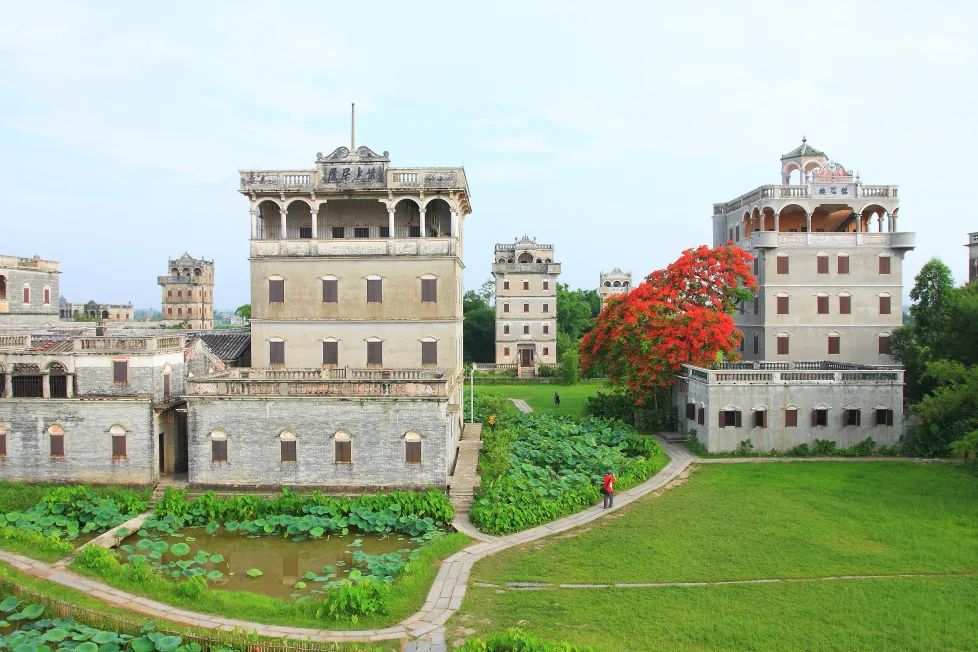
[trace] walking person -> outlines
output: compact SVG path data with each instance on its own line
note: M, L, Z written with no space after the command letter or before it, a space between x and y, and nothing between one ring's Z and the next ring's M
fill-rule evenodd
M560 407L560 397L559 393L555 391L553 399L553 401L556 407Z
M608 470L602 481L602 486L601 490L603 495L603 508L606 509L613 507L614 489L614 484L618 481L612 470Z

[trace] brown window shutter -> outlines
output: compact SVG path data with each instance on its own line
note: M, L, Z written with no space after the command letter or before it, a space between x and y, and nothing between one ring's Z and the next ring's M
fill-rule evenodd
M63 457L65 453L64 440L64 435L49 435L50 443L50 455L53 457Z
M818 410L816 409L812 409L811 414L811 426L814 427L818 425Z
M328 303L338 303L338 281L334 279L323 280L322 297L323 302Z
M785 427L797 427L797 409L786 409L785 414Z
M338 342L323 342L323 364L336 365L338 364Z
M269 342L269 364L285 364L285 342Z
M845 295L845 296L839 296L840 314L851 314L851 296Z
M742 427L742 412L738 410L734 412L734 426L738 428Z
M421 302L437 302L437 279L421 279L421 286L422 293Z
M847 409L844 409L842 415L842 420L843 424L841 425L845 426L849 425L849 412L851 412Z
M703 425L705 420L705 409L699 406L697 416L697 422L699 425Z
M297 442L293 440L280 442L281 454L281 462L297 462L297 448L296 446Z
M382 281L378 279L367 279L367 302L382 302Z
M504 325L503 330L503 334L510 334L510 326L508 325Z
M894 410L890 409L886 409L886 426L893 426L894 416Z
M878 353L881 355L889 355L890 351L889 336L882 335L878 339Z
M382 365L382 342L367 342L367 365Z
M790 338L785 336L779 336L777 339L777 351L778 355L789 355L789 348Z
M780 315L784 315L789 314L789 297L785 296L777 296L777 313Z
M879 296L879 311L881 315L886 315L890 314L891 302L891 298L888 296Z
M777 274L789 274L789 260L788 256L777 256Z
M348 441L335 441L335 461L338 463L352 463L352 442Z
M529 290L529 283L528 281L524 281L523 284L523 290Z
M7 457L7 437L6 433L0 433L0 457Z
M817 258L817 274L828 274L829 270L829 261L828 256L819 255Z
M422 365L437 365L437 342L421 342L421 359Z
M849 274L849 257L841 255L837 259L837 266L839 274Z
M115 383L124 384L128 383L128 361L113 361L113 378Z
M879 259L879 274L883 275L887 275L891 273L891 260L889 256L881 256Z
M279 303L284 302L284 280L280 279L269 279L269 303Z
M127 457L127 450L126 435L116 435L112 437L112 457L115 459L123 459Z
M817 310L818 314L828 314L829 310L829 296L817 296Z
M227 451L227 440L212 440L212 462L224 462L228 460Z
M530 304L528 303L524 303L523 306L523 311L524 313L528 313L530 310Z
M828 336L828 354L840 354L840 336Z
M411 441L406 443L406 463L413 464L421 464L421 441Z
M721 428L726 428L725 411L721 410L720 412L719 410L719 427Z

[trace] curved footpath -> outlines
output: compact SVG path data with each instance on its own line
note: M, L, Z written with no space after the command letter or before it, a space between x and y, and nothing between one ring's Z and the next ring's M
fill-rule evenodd
M444 650L444 624L460 607L466 591L472 566L479 560L503 550L573 528L597 519L665 486L686 469L695 458L685 448L661 441L671 460L661 471L644 483L616 495L615 506L608 510L595 506L561 519L518 533L502 537L492 537L477 531L463 512L454 524L456 528L479 541L445 559L442 564L421 610L395 626L374 630L344 631L290 627L257 623L185 610L140 596L121 591L102 582L73 573L60 562L54 565L0 550L0 560L27 574L84 592L113 606L141 613L152 618L165 620L200 629L253 632L261 636L299 639L326 642L368 642L385 640L412 639L408 649L419 650Z

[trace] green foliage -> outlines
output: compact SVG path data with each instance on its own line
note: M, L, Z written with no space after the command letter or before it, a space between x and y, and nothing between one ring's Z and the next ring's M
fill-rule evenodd
M623 393L607 393L598 391L595 395L588 398L585 411L589 415L605 418L616 418L629 423L633 420L635 405L634 400Z
M570 290L567 284L558 283L556 291L557 311L557 317L556 322L558 333L564 333L576 342L585 333L591 330L594 323L594 319L600 311L600 297L595 290ZM566 353L566 349L559 351L561 356Z
M822 439L815 439L812 447L813 455L818 456L831 456L837 453L837 445L835 441Z
M472 638L467 640L463 646L456 649L456 652L583 652L584 648L565 643L544 643L516 628L510 628L506 632L494 634L485 639Z
M537 370L538 377L557 377L560 373L561 369L559 366L549 365L540 365Z
M324 601L317 611L317 616L323 619L338 621L347 620L356 624L364 616L387 613L392 588L388 584L371 577L354 576L355 571L351 573L351 579L343 580L328 592Z
M495 310L491 303L493 294L493 280L485 283L480 291L468 291L463 296L463 359L465 363L476 362L493 362L495 358Z
M978 430L974 430L967 434L963 437L951 443L950 448L952 454L968 463L973 464L978 463Z
M0 648L20 652L49 652L52 648L87 652L201 652L201 646L195 642L184 644L182 638L154 631L155 627L151 622L142 628L140 634L135 635L93 628L77 622L72 618L41 618L45 608L40 604L23 605L17 597L9 596L0 605L0 609L4 614L4 622L14 623L12 630L0 636ZM220 648L211 648L215 652L219 652Z
M690 451L695 454L701 456L707 455L709 452L706 446L698 440L698 432L694 429L690 429L688 433L687 446Z
M598 486L602 477L610 468L619 478L619 490L642 481L661 467L662 449L654 440L640 438L631 428L619 421L591 417L577 418L530 414L485 433L482 455L488 462L481 464L483 484L470 512L473 522L486 532L493 534L514 532L579 511L598 501Z
M753 445L751 440L747 439L740 442L736 450L735 454L739 456L749 456L753 454Z
M252 309L251 304L245 304L238 307L235 311L235 315L239 316L249 321L251 318Z
M101 573L106 573L114 570L119 566L119 562L113 552L100 546L94 545L86 545L76 557L75 561L82 566Z
M964 439L973 431L978 429L978 365L967 366L959 362L941 360L926 364L925 377L933 381L936 387L911 409L920 418L921 424L914 431L911 439L907 444L912 451L920 455L945 455L951 452L951 443Z
M570 385L576 384L579 380L580 364L580 356L575 347L561 353L559 368L559 373L560 379L563 384Z
M71 543L61 540L57 535L46 535L9 526L2 526L0 530L0 539L4 547L30 556L47 559L59 559L71 553L74 547Z

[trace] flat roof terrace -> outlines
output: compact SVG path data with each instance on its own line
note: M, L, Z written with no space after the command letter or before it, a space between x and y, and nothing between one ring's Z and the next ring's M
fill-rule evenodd
M453 384L444 369L386 369L345 367L341 368L288 369L236 368L214 374L187 379L187 394L192 397L225 397L229 396L256 397L345 397L350 398L371 397L418 398L448 399Z
M898 365L866 365L828 361L757 362L722 363L713 368L708 368L691 365L683 365L678 375L681 380L706 384L769 384L856 383L903 384L904 368Z

